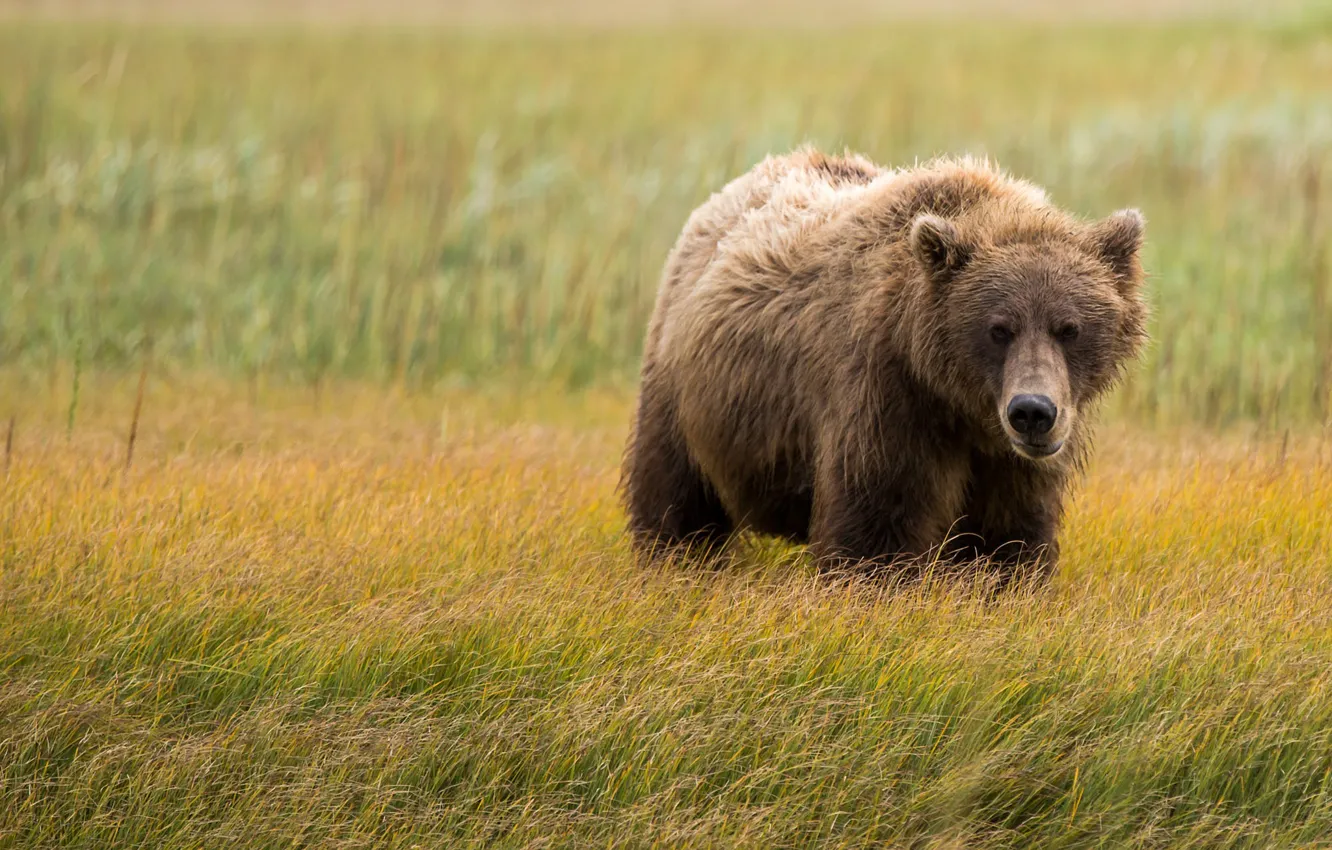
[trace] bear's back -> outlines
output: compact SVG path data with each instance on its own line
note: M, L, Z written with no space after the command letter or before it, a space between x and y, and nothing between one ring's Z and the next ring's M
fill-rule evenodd
M787 155L770 156L716 192L691 214L666 263L644 355L651 361L659 347L666 318L719 256L748 265L774 252L794 258L800 235L831 216L845 196L862 190L888 171L863 158L855 155L832 157L811 149L801 149Z
M806 149L792 155L767 159L720 194L730 202L729 213L719 221L708 246L708 261L722 259L734 276L771 285L779 281L805 281L833 268L838 278L857 277L855 266L865 260L883 260L883 255L865 258L866 250L904 243L915 217L927 213L953 219L973 215L996 219L1001 225L1019 226L1031 216L1043 222L1051 207L1043 189L1008 175L987 161L968 157L936 159L918 166L895 169L882 168L858 156L830 157Z
M761 272L765 269L779 272L800 265L800 252L807 236L826 224L839 213L858 204L877 183L895 174L855 155L832 157L813 150L803 149L791 154L767 159L729 187L743 203L743 207L719 236L715 251Z

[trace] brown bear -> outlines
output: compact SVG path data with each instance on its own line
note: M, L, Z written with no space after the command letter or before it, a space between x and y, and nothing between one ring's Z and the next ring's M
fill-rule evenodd
M887 170L853 154L835 158L805 149L765 160L696 209L668 258L646 341L638 406L622 469L622 487L636 548L651 553L713 550L742 528L808 543L821 565L881 568L891 564L985 560L1010 579L1021 565L1045 577L1055 565L1063 496L1089 450L1089 415L1146 342L1140 251L1144 221L1134 209L1088 225L1051 204L1043 190L976 159L941 159L916 167Z

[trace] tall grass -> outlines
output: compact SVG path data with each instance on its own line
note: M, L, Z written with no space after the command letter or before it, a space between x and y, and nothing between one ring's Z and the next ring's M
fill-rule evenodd
M1332 30L1325 25L974 26L953 22L805 33L731 30L561 33L0 26L0 574L0 848L11 847L1145 847L1332 847L1332 447L1326 427L1332 378ZM631 558L613 488L640 346L662 259L691 208L762 156L807 140L901 164L942 152L988 153L1088 217L1140 205L1149 219L1154 348L1122 393L1064 533L1061 569L1045 592L988 600L964 582L902 590L821 582L799 550L747 539L724 570L644 569Z
M629 556L612 487L628 404L612 394L552 405L550 397L447 395L444 404L343 385L338 415L314 415L309 394L270 387L256 408L235 385L154 385L133 468L123 469L125 430L139 404L129 375L114 384L89 376L78 432L66 443L59 399L35 404L20 426L0 505L0 845L19 847L854 847L1327 847L1332 830L1332 701L1330 697L1332 445L1301 438L1283 444L1114 430L1071 515L1061 570L1046 593L986 602L959 584L896 593L818 582L797 552L751 541L726 571L642 570Z
M1325 26L973 27L906 23L860 32L503 33L79 28L8 24L0 35L0 360L30 373L63 374L81 350L90 367L135 369L148 336L161 366L320 383L346 377L413 387L530 378L577 386L631 381L661 261L690 208L762 156L806 141L861 150L891 164L959 150L991 154L1014 171L1048 185L1058 201L1090 217L1135 204L1148 214L1155 346L1117 405L1122 412L1147 421L1296 423L1327 417L1331 274L1317 256L1332 214L1332 31Z

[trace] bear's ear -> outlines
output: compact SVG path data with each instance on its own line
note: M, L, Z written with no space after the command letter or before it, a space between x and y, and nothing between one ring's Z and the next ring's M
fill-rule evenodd
M930 214L922 214L914 220L910 235L910 244L915 257L932 281L943 282L963 268L970 259L971 249L962 238L955 225L946 219Z
M1091 250L1111 267L1122 289L1128 290L1138 286L1141 276L1137 257L1142 246L1145 223L1141 212L1136 209L1125 209L1117 212L1092 226L1089 234Z

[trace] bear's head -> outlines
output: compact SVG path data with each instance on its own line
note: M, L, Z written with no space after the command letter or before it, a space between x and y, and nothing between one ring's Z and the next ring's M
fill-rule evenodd
M1120 376L1145 343L1146 306L1140 293L1143 275L1139 260L1145 222L1137 210L1123 210L1092 224L1077 222L1055 210L999 210L987 215L946 218L926 213L913 219L909 244L929 306L916 329L915 354L918 370L928 373L935 389L989 434L997 446L1005 442L1022 457L1041 462L1058 457L1078 431L1079 421Z

